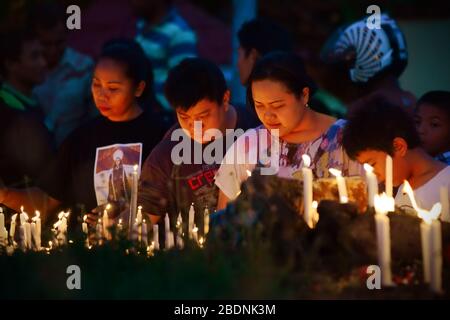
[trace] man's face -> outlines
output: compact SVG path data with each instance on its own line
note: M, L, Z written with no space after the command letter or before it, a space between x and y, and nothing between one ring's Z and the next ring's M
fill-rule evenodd
M62 23L58 23L53 29L45 30L38 27L38 33L39 39L43 47L44 56L47 62L48 67L51 68L57 65L61 59L64 53L66 47L67 33L66 26Z
M356 160L361 164L367 163L373 167L379 183L384 182L385 178L386 159L387 153L383 151L375 150L363 150L357 155ZM403 157L399 156L398 154L394 153L393 160L393 186L399 186L407 179L409 175L408 170L408 166Z
M40 43L36 38L32 40L28 40L23 43L21 53L17 60L10 63L10 67L8 73L28 85L33 86L37 85L43 82L45 78L46 64L45 60L43 56L43 52L42 47Z
M192 107L186 111L176 107L176 112L179 124L191 138L200 143L207 143L212 139L204 138L203 136L208 129L217 129L223 132L225 131L226 121L226 113L228 109L228 102L226 102L221 105L207 99L202 99ZM202 136L198 133L194 134L194 121L201 121Z
M237 62L240 79L242 85L246 85L247 82L255 63L255 60L253 56L249 53L247 54L245 49L239 46L238 51L238 62Z

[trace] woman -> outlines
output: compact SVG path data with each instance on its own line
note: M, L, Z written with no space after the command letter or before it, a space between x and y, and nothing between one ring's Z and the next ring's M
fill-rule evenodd
M310 97L315 92L315 85L306 72L302 60L293 53L272 53L261 59L255 66L248 81L247 96L249 104L255 108L258 117L263 125L255 130L250 130L238 139L233 146L229 149L215 178L215 183L220 189L218 209L223 209L228 201L233 200L239 195L241 183L248 177L248 172L253 170L257 164L261 164L261 154L268 154L269 146L272 151L271 157L276 156L278 176L293 177L300 174L303 165L302 154L308 154L311 159L311 167L316 178L329 176L328 168L332 167L341 170L344 175L360 174L361 168L356 162L351 162L341 147L342 128L346 122L311 110L308 104ZM270 143L264 147L261 141L266 134ZM261 152L261 148L268 148L266 152ZM258 159L253 161L248 159Z
M117 149L129 150L128 172L130 176L134 164L140 164L141 159L145 159L164 134L167 128L161 125L159 119L152 116L151 112L143 108L147 101L152 101L153 97L152 69L140 46L132 40L115 40L106 44L95 66L91 88L95 104L102 115L74 131L64 142L59 150L55 161L51 163L38 183L39 188L24 190L4 189L0 190L0 202L13 209L18 210L22 204L29 213L37 209L44 213L43 218L48 218L48 213L53 213L62 206L71 208L76 213L82 207L89 211L107 202L108 194L108 177L111 170L110 153ZM80 216L72 213L71 217Z

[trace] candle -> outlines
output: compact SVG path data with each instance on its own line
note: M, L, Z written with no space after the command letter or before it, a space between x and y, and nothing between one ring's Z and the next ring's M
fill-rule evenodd
M329 172L336 177L339 195L340 203L347 203L348 201L347 189L346 186L345 179L342 175L341 171L330 167Z
M102 219L98 219L98 221L96 227L96 236L99 246L102 242L103 234Z
M17 214L13 214L11 218L10 229L9 235L10 235L12 241L14 241L14 237L15 233L16 225Z
M390 230L389 218L386 216L392 206L392 201L395 200L391 197L389 197L384 193L381 195L375 195L374 201L375 211L376 211L375 218L377 239L378 259L379 265L381 269L381 281L383 286L392 286L391 257Z
M36 210L35 213L35 217L32 218L35 224L35 244L38 251L42 250L41 249L41 225L40 212Z
M194 226L192 230L192 237L194 241L198 243L198 229L196 225L194 223Z
M144 219L142 223L142 240L144 245L147 246L148 246L148 242L147 227L146 220Z
M423 277L425 283L430 283L430 289L435 293L442 293L442 242L441 223L438 219L442 211L442 207L441 203L435 203L429 212L419 207L418 206L414 196L414 192L408 182L405 179L403 190L409 197L413 207L417 211L418 217L423 219L420 226L423 263Z
M154 224L153 227L153 240L154 248L155 250L159 250L160 246L159 245L159 226L156 224Z
M142 223L143 219L142 214L142 208L143 207L139 206L136 218L136 224L138 235L138 242L141 242L142 240Z
M204 216L204 236L206 236L209 232L210 220L210 216L209 212L208 207L205 207Z
M170 249L174 247L175 239L174 241L175 237L174 239L174 234L171 230L169 233L169 238L168 249Z
M389 197L393 197L393 160L391 156L389 155L386 156L385 176L385 191L387 196Z
M195 211L194 207L194 203L192 203L189 210L188 223L188 235L191 240L192 238L192 232L194 225Z
M378 184L376 176L373 171L375 171L373 167L366 163L364 165L363 164L366 176L366 181L368 192L368 203L369 207L374 207L374 198L377 193L378 195Z
M117 232L120 234L123 230L123 224L122 219L119 219L117 227Z
M165 223L165 247L166 249L169 248L170 242L170 220L167 212L164 219Z
M442 186L440 189L440 202L442 206L442 210L440 219L443 221L450 222L449 200L448 193L448 187L446 186Z
M8 242L8 233L5 226L5 218L3 212L3 208L0 207L0 246L2 246L6 247Z
M178 234L183 235L183 222L181 214L181 213L180 211L178 217L177 215L176 229L178 230Z
M129 227L129 232L132 233L133 231L133 224L136 218L137 202L138 182L138 170L139 166L138 165L134 165L133 169L132 178L131 194L130 201L130 206Z
M312 218L313 226L314 226L318 223L319 219L319 215L317 211L318 206L318 202L317 201L313 201L311 205L312 209Z
M108 214L108 210L112 207L111 206L110 204L107 204L104 210L103 217L102 225L103 227L103 233L104 237L108 240L110 240L112 239L111 235L109 231L110 223Z
M309 167L311 163L311 160L308 154L302 154L303 164L302 172L303 180L303 195L304 215L304 219L307 225L311 228L313 227L313 211L312 207L313 195L313 175L312 171Z
M82 230L84 234L88 235L88 226L86 222L87 218L87 215L84 215L83 217Z

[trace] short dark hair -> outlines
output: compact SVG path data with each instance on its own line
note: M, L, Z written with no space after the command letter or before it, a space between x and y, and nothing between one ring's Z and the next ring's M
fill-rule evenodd
M67 17L65 7L60 3L51 1L53 2L45 2L36 4L33 8L33 15L31 15L31 20L34 27L39 28L45 30L50 30L54 28L61 23L65 25L65 22Z
M245 51L247 56L251 49L255 49L262 56L270 52L277 51L293 51L293 46L292 41L288 32L281 26L267 19L262 18L258 18L244 23L238 32L238 38L240 45Z
M249 77L247 85L247 101L250 106L254 107L254 103L251 89L253 81L264 80L273 80L281 83L292 93L299 98L304 87L310 88L310 95L313 95L317 88L315 83L307 73L302 59L297 55L293 53L283 52L274 52L268 54L259 60L255 65Z
M170 71L165 84L165 94L167 99L173 108L180 108L186 111L187 110L203 99L207 99L220 105L222 105L224 95L227 89L226 81L222 72L219 67L212 62L202 58L187 58L182 61Z
M437 90L435 91L430 91L424 94L417 102L416 112L419 109L422 104L429 104L443 111L447 114L449 121L450 119L450 91Z
M150 61L146 56L141 46L134 40L126 38L119 38L107 41L103 46L100 54L98 60L105 59L111 59L122 65L125 69L126 75L137 85L140 81L144 81L146 84L144 91L141 96L137 99L140 104L151 104L156 102L154 90L153 71L152 65Z
M37 39L36 35L32 28L23 26L6 30L0 34L0 75L4 77L9 76L7 75L6 62L9 61L18 61L22 53L24 43L30 41Z
M408 143L408 149L412 149L420 146L420 139L413 119L411 113L402 107L392 104L385 98L379 95L375 95L368 98L362 103L353 109L348 116L348 120L343 132L343 146L350 158L355 159L360 152L367 150L374 150L383 151L391 155L394 153L393 142L395 138L402 138Z

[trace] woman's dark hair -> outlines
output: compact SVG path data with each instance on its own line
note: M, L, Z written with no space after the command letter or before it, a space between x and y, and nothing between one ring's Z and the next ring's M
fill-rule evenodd
M103 45L102 49L97 61L104 59L111 59L122 65L125 69L126 75L132 80L135 85L138 85L143 80L146 84L145 89L141 96L137 99L139 104L143 107L147 107L149 105L154 107L157 102L154 90L153 69L150 61L146 56L140 45L135 40L125 39L116 39L108 41Z
M313 95L317 88L315 83L307 73L302 59L297 54L286 52L274 52L266 55L256 63L250 75L247 86L247 103L254 108L254 103L252 93L252 82L260 80L273 80L281 83L292 93L298 98L301 96L303 88L307 87L310 91L310 96Z
M406 141L409 150L420 146L420 138L416 130L415 124L411 114L404 108L390 103L385 97L378 95L374 95L366 99L351 111L348 117L348 121L344 129L342 141L344 148L350 158L355 159L361 151L370 150L384 151L392 156L394 152L393 144L394 138L402 138Z
M419 109L422 104L429 104L443 111L447 114L449 120L450 122L450 91L437 90L435 91L431 91L424 94L417 102L416 112Z

